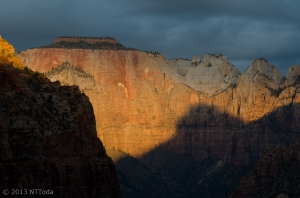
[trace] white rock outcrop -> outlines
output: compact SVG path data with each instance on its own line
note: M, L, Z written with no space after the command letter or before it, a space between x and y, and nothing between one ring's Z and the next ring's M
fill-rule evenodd
M286 80L285 85L288 86L289 86L295 83L296 80L300 80L300 66L298 65L292 65L294 66L290 66L287 71L286 78Z
M245 73L246 74L255 82L257 83L264 84L268 87L274 90L277 90L282 87L283 76L281 74L279 70L273 65L272 65L266 60L262 58L259 58L252 61Z
M192 60L180 59L173 60L175 59L170 60L171 69L165 71L169 75L175 80L180 82L197 91L203 93L208 96L212 96L221 92L227 89L228 87L235 86L238 77L240 73L232 63L228 60L226 56L219 54L206 54L202 59L198 56L194 56Z

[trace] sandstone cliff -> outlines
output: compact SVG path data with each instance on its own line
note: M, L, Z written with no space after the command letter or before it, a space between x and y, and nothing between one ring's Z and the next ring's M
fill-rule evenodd
M77 86L61 86L59 82L53 83L38 73L33 72L28 69L16 69L11 66L1 63L0 68L0 129L1 133L0 156L0 170L1 174L0 185L0 189L26 189L29 197L30 189L40 189L54 191L50 197L120 197L120 188L118 182L114 163L107 155L102 143L97 136L96 129L95 118L93 112L93 108L87 97L81 93ZM49 197L49 195L38 194L39 197Z
M20 54L21 62L34 70L46 73L52 81L58 80L63 84L77 84L88 97L93 105L96 119L98 136L103 142L106 148L124 152L138 158L140 163L149 168L150 172L156 169L151 159L158 153L170 152L190 157L194 160L201 162L207 159L222 160L221 167L227 163L237 165L250 165L257 161L265 150L281 143L285 146L290 146L299 138L300 124L300 90L298 66L289 67L287 78L282 77L278 69L262 58L256 59L250 63L248 69L241 74L230 62L225 56L218 54L206 55L202 58L196 56L191 60L167 60L163 55L133 50L106 50L49 48L28 49ZM162 164L162 175L168 170ZM139 188L140 182L135 182L135 189ZM187 188L180 191L178 197L186 190L192 190ZM175 181L175 177L170 177L168 181ZM183 176L179 176L182 181L186 181ZM64 66L67 61L70 67Z
M258 128L254 136L249 140L243 134L245 126L258 120L280 107L286 105L295 105L299 100L299 87L296 80L284 80L277 68L271 65L265 59L257 59L252 62L247 70L241 75L224 55L207 55L202 59L196 57L193 61L183 60L167 60L164 56L133 50L94 50L84 49L40 48L26 50L20 54L21 61L32 69L45 72L60 66L67 61L74 66L93 76L98 85L97 91L92 91L93 87L85 91L93 105L97 122L98 135L106 147L120 149L134 156L140 156L161 144L175 137L173 147L180 148L180 153L189 153L184 148L190 144L194 145L197 149L187 149L194 150L196 158L201 158L199 152L206 156L209 144L203 142L210 142L211 146L223 152L216 154L212 154L224 159L241 164L246 164L254 160L268 148L278 143L279 137L271 139L262 139L262 135L270 130L265 128ZM195 136L206 137L206 133L215 134L224 137L222 145L232 145L232 130L237 134L236 144L240 147L247 141L248 148L252 148L250 153L258 153L254 156L244 157L250 154L243 153L231 155L235 152L232 148L225 149L218 143L214 143L207 139L197 139ZM176 127L187 122L193 123L200 127L191 136L192 143L186 145L186 140L176 136ZM293 119L292 124L293 137L288 137L287 144L297 135L299 113L298 109L292 109L286 111L291 111ZM77 83L65 74L59 75L51 74L52 81L58 80L66 84ZM190 109L194 109L192 115L183 123L182 117L189 113ZM245 147L238 152L248 152ZM296 75L288 78L296 79ZM267 121L264 125L269 126ZM203 74L209 77L204 78ZM214 139L210 134L209 138Z
M93 105L97 122L97 129L98 135L103 142L105 146L119 148L134 155L141 155L165 140L169 139L175 131L174 131L177 114L186 111L184 107L180 110L173 103L175 109L171 112L168 109L169 94L172 90L174 86L171 78L163 75L158 66L158 61L165 61L164 56L154 56L153 54L130 50L131 51L115 50L94 50L72 49L32 49L20 54L24 63L34 70L45 72L61 65L66 61L79 68L87 73L92 75L104 90L96 92L88 90L85 91ZM60 81L67 84L71 84L66 77L61 77ZM56 80L59 78L53 74L50 79ZM165 116L165 112L168 114L175 114L174 116ZM41 58L42 54L45 54L43 62ZM42 64L39 66L34 64L38 62ZM180 89L186 89L183 85ZM175 94L181 95L180 91ZM175 96L172 100L177 100ZM69 57L67 60L65 54Z

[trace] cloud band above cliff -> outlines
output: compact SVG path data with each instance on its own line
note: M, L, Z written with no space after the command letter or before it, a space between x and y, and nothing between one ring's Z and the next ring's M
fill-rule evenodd
M113 37L126 46L142 50L157 51L163 53L168 58L177 58L181 57L190 59L194 55L202 56L207 53L220 53L226 55L241 71L245 70L253 59L260 57L264 57L272 64L276 65L284 75L287 67L293 64L300 63L300 38L299 34L300 30L299 20L300 22L299 3L295 0L282 0L251 1L229 0L199 1L193 0L187 1L171 0L161 1L155 0L151 1L139 0L116 0L112 1L104 0L75 1L65 0L44 1L32 0L21 1L17 0L1 0L0 13L0 19L1 35L15 46L17 50L24 50L30 47L36 47L52 43L55 37L62 35L91 36L108 36Z

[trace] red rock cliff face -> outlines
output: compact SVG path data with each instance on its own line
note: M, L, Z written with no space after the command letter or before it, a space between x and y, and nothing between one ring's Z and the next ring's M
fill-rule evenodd
M42 72L49 71L53 67L59 67L63 62L67 61L94 76L95 80L101 84L103 91L96 93L90 90L85 91L94 106L97 125L98 135L106 146L118 148L136 155L140 155L164 141L169 139L174 133L174 129L177 116L175 115L182 113L186 110L185 105L180 109L177 107L170 113L166 103L170 100L174 101L180 99L181 92L175 91L171 99L168 94L174 89L172 79L164 75L159 69L158 62L166 60L163 56L155 57L151 54L143 53L136 51L98 50L88 50L74 49L70 50L62 49L34 49L21 54L22 60L34 70L38 70ZM165 114L175 114L166 117ZM148 135L153 138L145 138ZM180 89L185 89L183 85ZM66 53L69 58L66 59Z
M20 54L21 61L32 69L42 72L49 71L67 61L73 65L92 75L101 86L96 92L94 87L82 89L90 98L93 105L96 118L98 135L106 147L120 149L134 156L140 156L161 144L167 149L185 154L191 154L197 159L201 159L211 156L223 159L238 164L247 164L254 160L268 148L283 140L288 144L292 143L295 137L298 137L300 112L299 108L296 104L300 102L299 83L293 74L293 79L284 80L278 70L262 59L258 59L252 62L247 71L240 75L227 58L221 55L207 55L202 60L174 62L168 60L162 55L130 50L99 50L77 49L29 49ZM287 111L291 121L287 124L289 133L277 133L276 128L272 128L273 123L286 123L286 117ZM65 83L71 83L68 77L60 78L58 73L50 78L54 81L59 79ZM204 72L211 78L200 78L200 71ZM273 112L279 112L277 117L267 117ZM289 87L285 84L289 80Z

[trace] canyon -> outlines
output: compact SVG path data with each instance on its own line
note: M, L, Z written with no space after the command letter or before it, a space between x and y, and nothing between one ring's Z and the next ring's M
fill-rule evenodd
M207 54L202 57L194 56L192 60L180 59L166 59L161 53L141 51L129 48L107 47L103 49L91 49L78 47L75 40L70 48L58 45L25 50L18 55L23 64L33 70L44 73L53 82L58 81L63 85L78 85L80 90L87 95L93 106L96 122L97 135L107 150L113 157L116 164L120 180L122 174L132 174L125 167L129 167L133 164L147 172L144 176L149 178L153 176L152 185L161 180L161 186L167 186L166 180L159 179L165 172L167 166L171 170L184 172L184 176L171 177L170 172L166 174L173 186L167 188L166 194L171 193L173 197L181 197L186 190L192 193L198 193L199 185L211 185L214 181L208 181L210 177L203 177L208 172L199 175L195 171L204 170L206 166L202 163L210 162L215 165L215 170L236 172L234 167L248 167L254 164L266 150L280 143L284 148L293 145L300 136L300 67L296 65L290 66L284 78L277 68L264 59L260 58L253 60L246 71L240 73L225 55L217 54ZM147 188L139 182L128 179L128 175L124 176L121 182L122 193L129 196L136 191ZM179 178L188 181L188 176L193 183L185 187L181 184L175 184ZM187 168L192 164L196 166L187 172ZM199 182L201 177L206 178L207 182ZM191 163L174 162L174 159ZM171 158L165 164L160 161ZM156 188L161 192L161 188L153 186L152 191ZM179 163L177 167L172 167L174 163ZM85 41L82 37L78 43ZM131 175L135 180L140 178ZM241 176L236 176L236 181ZM151 192L150 186L147 192ZM175 188L178 192L174 193Z

